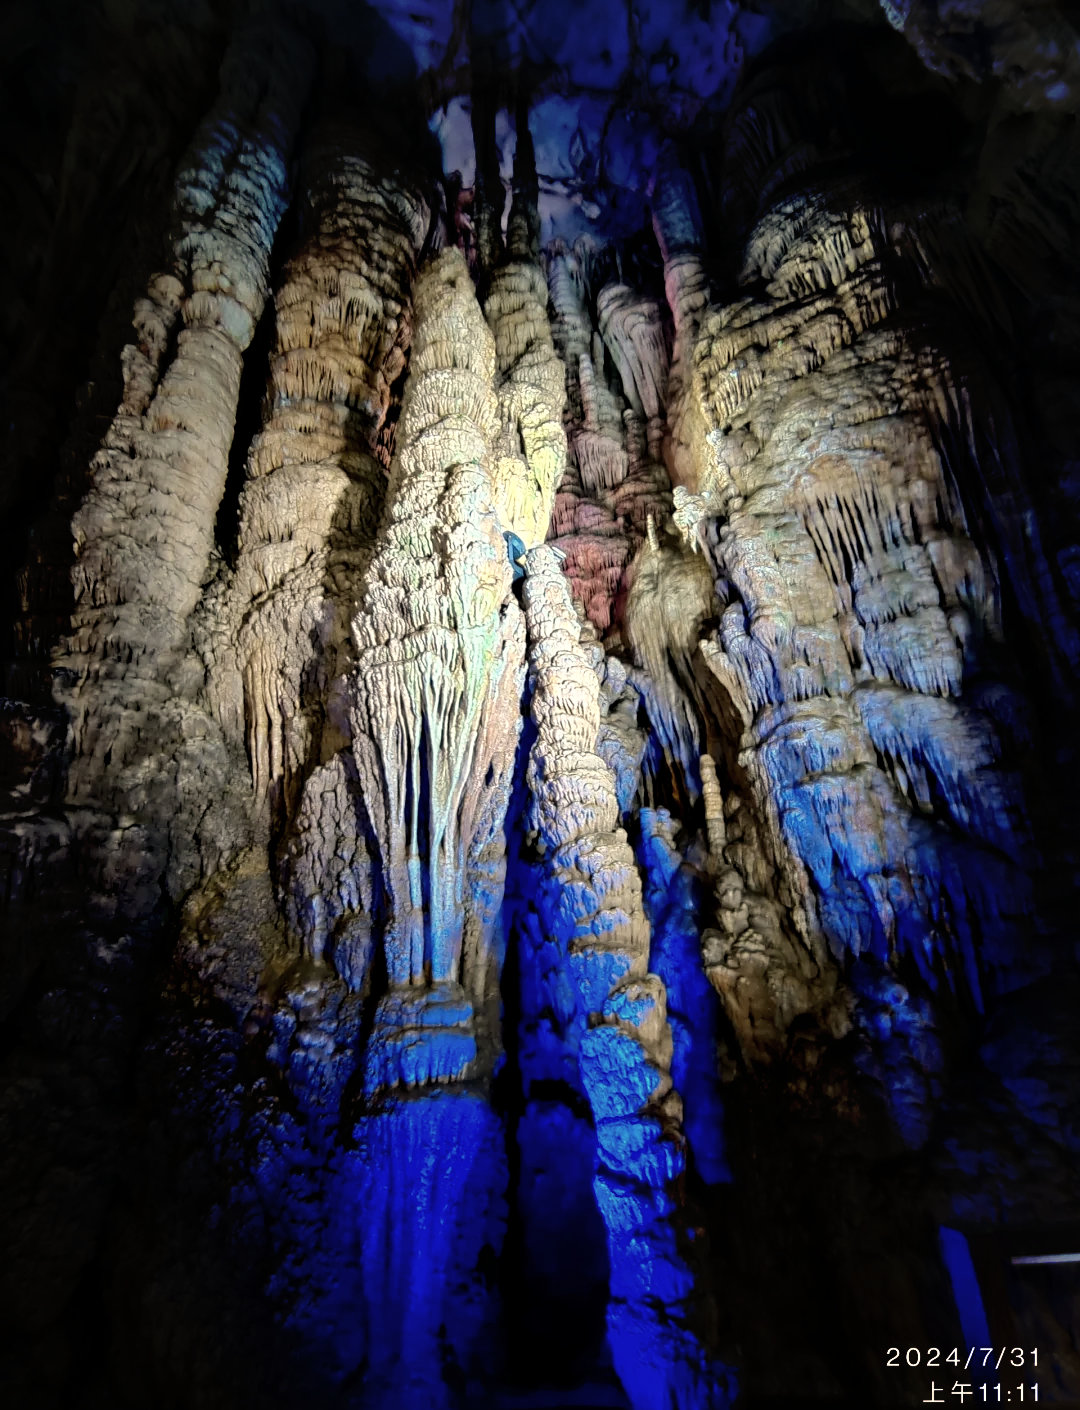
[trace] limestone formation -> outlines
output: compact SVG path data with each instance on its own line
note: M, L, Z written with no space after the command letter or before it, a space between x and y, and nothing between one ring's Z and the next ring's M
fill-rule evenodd
M612 607L629 553L616 517L603 497L625 479L629 463L622 442L621 411L604 385L597 386L593 353L603 349L599 337L594 338L585 301L585 266L581 252L557 250L549 261L548 278L553 314L552 333L566 369L568 419L571 427L568 468L558 488L552 520L553 540L566 556L566 570L589 617L601 632L611 624Z
M380 166L371 138L342 122L314 134L304 154L303 237L301 247L286 266L276 296L276 334L264 424L251 446L240 510L238 558L210 627L208 702L230 737L245 741L257 805L269 803L278 828L296 812L305 777L348 739L343 707L328 700L334 683L352 664L349 617L382 510L393 424L388 422L393 386L404 370L411 333L411 284L431 218L420 186L403 173ZM323 935L311 940L321 953Z
M621 283L607 283L596 293L600 327L594 328L588 306L589 250L583 245L572 250L557 247L549 258L548 277L553 316L552 333L566 369L569 456L567 472L558 488L552 520L552 539L566 556L566 570L577 598L600 633L616 626L622 614L621 591L627 584L627 567L647 535L649 520L665 522L669 513L669 479L659 459L662 426L659 390L667 373L667 343L662 328L645 336L640 307ZM608 363L616 367L617 386L608 385Z
M532 143L525 126L515 160L515 195L511 210L507 258L493 274L483 309L495 340L500 426L492 470L496 511L504 531L516 534L528 549L544 541L548 533L554 498L566 467L566 437L561 423L565 399L563 367L555 353L547 314L548 286L532 245L536 198L532 190L536 180Z
M648 970L649 927L643 911L640 876L624 830L616 826L620 814L614 776L596 752L600 717L599 682L582 649L568 587L555 554L547 547L530 552L524 594L535 739L528 762L529 824L543 850L546 900L539 906L560 966L572 980L585 1027L577 1041L581 1079L596 1122L598 1168L593 1187L607 1228L612 1270L609 1316L620 1374L639 1404L696 1405L712 1372L687 1323L692 1282L676 1243L677 1206L672 1189L684 1167L681 1131L682 1104L671 1083L672 1041L663 982ZM637 1251L638 1245L650 1248L645 1259Z
M17 3L1 28L0 137L5 306L0 378L15 589L0 728L0 1395L19 1405L172 1405L177 1410L460 1410L469 1405L626 1403L635 1410L730 1410L731 1404L918 1404L935 1372L883 1348L1039 1347L1014 1378L1070 1404L1080 1383L1062 1267L1011 1262L1013 1253L1072 1247L1078 1137L1075 913L1080 564L1077 26L1059 0L611 6L134 1Z
M827 963L815 935L822 930L834 957L909 953L927 979L940 963L982 1004L986 987L1010 982L972 949L973 928L1012 928L1030 904L1030 831L1016 778L998 764L1009 719L988 682L969 688L1002 637L995 563L976 549L956 476L932 427L968 422L973 415L941 349L927 349L891 315L896 295L883 267L900 236L878 209L833 204L823 195L781 203L762 219L749 241L743 278L762 281L765 296L708 311L695 353L695 388L709 427L710 452L696 496L680 490L676 519L692 538L702 506L722 516L714 566L730 586L717 635L702 646L706 662L743 725L740 764L748 770L790 892L800 898L798 925L809 954L781 959L775 942L741 941L732 929L707 951L731 970L775 976ZM983 911L977 875L990 866L1012 898L1004 910ZM975 779L986 809L971 807Z
M701 218L693 183L676 146L668 144L662 152L655 177L652 198L653 225L664 262L665 288L675 327L674 347L665 400L669 416L669 431L665 447L665 461L673 486L696 485L703 444L703 431L696 399L690 394L693 348L708 298L708 281L703 267Z
M77 553L73 632L63 667L70 680L63 693L73 718L74 747L68 790L74 802L125 794L124 767L156 752L175 688L169 677L180 670L187 645L187 625L208 575L218 506L224 491L243 357L266 301L270 248L288 197L288 160L312 68L310 51L285 27L262 26L234 44L222 68L222 95L182 161L176 188L175 231L168 265L152 281L134 313L139 342L125 351L124 399L95 461L92 486L73 524Z
M353 628L357 665L347 684L353 744L365 812L377 847L387 908L382 937L392 991L380 1006L369 1079L377 1085L460 1077L475 1056L473 1005L487 999L498 969L495 929L502 886L502 829L518 732L524 647L522 616L510 592L511 570L493 493L491 459L497 424L494 342L482 318L461 253L451 248L426 267L415 289L416 323L400 429L401 443L392 465L384 525L363 582Z
M694 678L693 660L705 625L716 615L712 576L699 556L667 542L643 547L635 563L635 575L626 597L625 635L639 665L645 672L642 682L651 720L668 766L678 769L683 786L692 797L698 793L697 761L701 743L699 736L705 706Z

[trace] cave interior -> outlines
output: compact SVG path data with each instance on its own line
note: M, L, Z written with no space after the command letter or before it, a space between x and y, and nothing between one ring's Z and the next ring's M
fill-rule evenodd
M1059 0L14 0L0 14L0 533L4 548L0 706L0 1390L5 1404L54 1410L782 1410L1028 1402L1080 1407L1080 835L1080 5Z

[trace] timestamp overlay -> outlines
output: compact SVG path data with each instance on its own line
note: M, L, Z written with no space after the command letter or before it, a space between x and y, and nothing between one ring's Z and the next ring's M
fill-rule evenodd
M997 1347L985 1346L965 1348L928 1346L924 1347L889 1347L886 1353L886 1368L925 1371L925 1394L919 1403L940 1405L1029 1404L1039 1403L1039 1353L1037 1348L1016 1346Z

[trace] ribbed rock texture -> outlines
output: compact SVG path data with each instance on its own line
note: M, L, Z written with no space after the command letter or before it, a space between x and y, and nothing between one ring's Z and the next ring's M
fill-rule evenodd
M1032 910L1030 870L1037 865L1018 774L1001 763L1007 742L1015 749L1025 706L995 671L1003 643L996 564L973 545L958 478L964 471L943 452L950 426L974 445L976 411L940 351L921 347L918 332L891 319L896 298L883 266L903 238L904 227L860 206L838 212L823 194L775 207L752 234L742 277L764 282L766 300L747 300L706 315L696 353L695 384L713 450L694 499L683 491L678 516L692 534L700 505L715 506L723 521L712 559L729 595L716 636L702 646L706 662L745 727L741 758L771 829L807 948L822 966L821 933L837 960L847 954L886 967L892 954L908 955L929 987L963 985L980 1009L985 991L1013 987L1048 963L1022 934ZM927 1105L903 1084L914 1137ZM723 964L737 971L735 936Z
M96 1256L118 1173L131 1092L127 1077L161 950L164 899L182 893L221 856L213 822L199 834L213 794L222 802L228 762L220 734L195 701L200 674L190 657L191 620L212 567L215 518L226 480L243 360L267 296L271 245L289 198L289 161L315 60L310 47L285 24L265 19L239 29L224 57L218 99L197 130L176 172L169 240L134 311L134 341L122 350L123 397L90 467L90 487L72 525L76 551L69 637L56 664L55 685L63 711L34 710L12 742L29 787L3 826L8 912L4 940L14 951L6 1006L18 1030L4 1082L6 1183L3 1300L6 1324L35 1352L56 1342L45 1393L63 1377L79 1337L62 1320L88 1264ZM9 1373L15 1398L34 1397L35 1370ZM50 945L31 943L44 924Z
M535 170L531 140L525 132L515 159L515 196L510 213L507 257L493 272L483 310L495 340L500 427L494 452L492 472L496 508L503 531L515 534L528 549L546 539L555 495L566 468L566 439L563 424L565 372L553 346L549 320L547 283L535 248Z
M268 803L277 828L294 812L306 775L341 743L341 724L326 713L331 686L353 661L349 622L363 564L374 540L383 506L393 425L388 419L394 385L404 371L411 334L411 284L431 219L423 190L405 174L379 166L373 138L342 122L312 134L303 156L302 245L283 270L275 300L275 338L264 424L249 450L246 483L242 494L236 567L205 617L206 654L212 659L206 698L232 739L244 737L257 800Z
M178 175L172 265L154 278L134 314L140 341L125 352L124 401L95 461L93 484L73 523L77 552L74 630L64 664L75 736L68 790L74 802L99 796L107 769L109 788L124 787L122 770L140 754L158 750L162 725L146 723L148 709L168 714L169 675L180 667L187 644L186 628L208 574L217 510L223 494L237 406L242 360L266 301L270 248L288 198L288 157L311 72L311 53L286 29L258 29L225 56L222 96L195 139Z
M633 575L627 571L636 551L652 534L655 539L669 514L669 478L660 459L669 350L668 331L655 300L638 296L616 277L608 281L583 242L571 250L557 245L547 256L553 339L565 366L569 452L567 472L558 487L552 519L552 539L562 551L575 595L600 633L607 633L621 616L620 594ZM594 324L590 306L594 297L599 327Z
M494 348L460 252L448 249L424 273L416 288L416 328L383 532L361 587L359 612L352 621L358 664L347 685L355 757L366 814L377 846L386 907L383 941L391 990L380 1006L375 1044L386 1044L369 1076L375 1085L461 1077L475 1058L473 1005L486 1000L500 960L496 931L502 888L503 825L517 738L524 648L522 615L510 591L511 570L494 501L490 463L498 408L493 390Z
M648 971L649 932L635 856L621 827L615 775L596 751L600 724L600 682L579 642L580 630L566 581L550 548L530 552L523 595L529 636L529 667L536 738L528 758L529 826L545 856L531 959L541 972L533 979L553 997L569 982L571 1009L559 1015L563 1046L576 1051L582 1086L594 1116L597 1150L596 1199L608 1233L610 1276L609 1331L617 1372L642 1407L726 1405L726 1377L714 1385L716 1374L689 1327L693 1280L678 1247L675 1185L683 1171L682 1104L671 1083L672 1040L663 981ZM548 1046L557 1034L548 1024Z

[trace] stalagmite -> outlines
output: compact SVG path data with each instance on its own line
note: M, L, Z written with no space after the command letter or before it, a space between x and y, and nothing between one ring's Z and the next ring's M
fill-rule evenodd
M787 1032L794 1020L811 1016L834 1037L842 1037L850 1028L846 995L837 992L837 975L831 967L819 967L797 937L787 932L777 905L764 896L748 891L744 879L737 868L722 861L715 883L716 914L720 930L705 929L701 935L701 955L706 974L722 1001L745 1058L755 1064L767 1064L784 1051Z
M60 663L70 682L62 690L73 716L75 751L69 777L70 797L80 801L116 792L125 765L161 748L156 721L167 716L174 689L169 676L181 667L187 644L186 626L207 577L218 507L224 490L243 359L266 299L270 248L288 196L288 157L312 72L312 54L288 27L257 23L233 43L222 67L222 96L196 136L178 174L171 264L152 280L134 315L140 343L126 351L124 399L94 464L93 485L74 521L76 607L68 656Z
M498 412L492 385L496 354L460 252L450 249L433 260L417 281L415 334L384 523L352 623L358 663L348 682L353 743L364 806L377 849L387 905L383 939L391 990L382 1002L367 1055L370 1087L461 1078L476 1057L474 1003L489 1000L497 972L493 930L501 891L502 826L520 721L524 636L522 617L510 592L511 568L494 502L490 466ZM478 881L489 877L490 899Z
M276 335L264 424L251 446L240 509L239 552L207 650L212 662L206 696L232 738L245 738L257 806L270 801L277 827L295 811L306 775L345 742L347 725L328 697L352 661L349 621L362 569L377 529L384 500L391 388L404 369L411 332L410 288L431 217L419 184L380 163L373 139L344 122L317 131L305 151L302 246L285 267L276 299ZM310 939L321 952L323 937L318 926Z
M703 239L701 217L692 179L676 146L669 142L662 151L653 180L652 197L653 226L664 261L666 298L674 320L675 338L664 402L668 414L669 437L664 448L671 484L696 490L702 459L704 428L696 399L691 395L692 353L700 322L708 301L708 282L702 257Z
M717 778L715 763L707 753L700 756L699 765L710 858L715 865L719 865L726 842L722 793Z
M592 328L585 304L586 284L584 250L577 247L568 250L564 242L557 242L547 255L547 272L552 318L551 322L553 342L565 370L568 414L571 423L580 424L585 419L579 374L582 356L590 356L592 347Z
M648 970L649 927L642 906L640 877L625 832L616 826L619 814L614 777L596 751L600 712L598 679L584 654L566 580L550 547L531 551L523 596L529 636L529 672L533 690L531 712L538 733L529 758L530 823L544 849L544 893L540 908L561 965L572 980L583 1027L578 1043L581 1078L596 1121L598 1160L594 1189L607 1228L612 1272L608 1322L617 1368L635 1406L706 1404L716 1374L686 1323L692 1280L675 1240L677 1206L672 1189L684 1166L680 1127L682 1108L670 1078L672 1043L663 982Z

